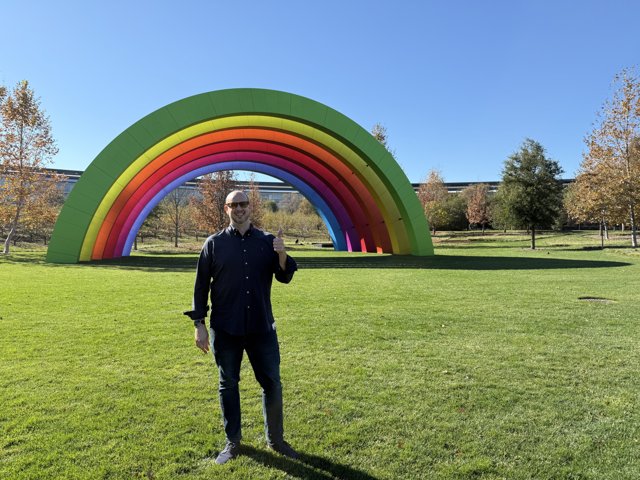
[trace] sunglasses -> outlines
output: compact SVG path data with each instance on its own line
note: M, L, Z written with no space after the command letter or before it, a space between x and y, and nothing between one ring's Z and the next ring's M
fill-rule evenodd
M246 208L249 204L249 201L242 201L240 202L234 202L226 203L226 206L232 209L234 209L239 206L242 208Z

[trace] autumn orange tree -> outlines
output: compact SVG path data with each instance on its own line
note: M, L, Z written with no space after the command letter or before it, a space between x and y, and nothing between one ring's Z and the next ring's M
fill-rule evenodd
M43 203L53 197L58 184L58 177L45 174L43 168L50 164L52 158L58 151L51 133L50 122L28 82L23 80L10 92L3 88L0 95L0 213L2 222L7 233L4 245L3 254L9 254L10 245L24 219L29 218L31 223L37 223L43 219L38 219L38 211L50 214L50 210L42 209Z
M637 235L638 209L640 202L640 80L634 70L626 69L614 77L614 91L612 97L604 103L592 132L586 138L587 149L581 167L581 175L586 188L589 184L597 186L600 191L599 199L602 204L614 210L622 206L631 229L631 244L636 249L638 245ZM587 211L592 200L589 194L576 198L584 202L583 208Z
M221 171L203 176L198 183L198 193L191 198L191 202L194 208L194 214L197 227L199 230L213 234L225 228L228 224L228 218L224 210L224 205L226 197L230 192L236 188L235 172L231 171Z
M257 182L255 180L255 174L251 173L249 177L249 182L247 190L247 195L252 209L251 212L251 223L257 227L263 228L263 221L264 211L262 199Z
M571 219L580 223L598 223L602 240L608 237L608 225L617 224L625 221L626 213L623 205L616 203L612 194L615 190L615 186L610 185L606 175L600 172L604 165L592 165L588 162L582 164L584 168L580 170L575 179L565 190L564 201L565 210Z
M462 193L466 200L466 218L470 224L481 225L483 235L486 227L486 226L490 221L490 210L488 185L484 184L476 184L468 186Z
M29 206L25 211L20 221L20 231L34 237L41 238L46 245L52 233L59 213L64 202L64 197L61 186L62 176L55 174L50 174L42 183L38 193L33 195L29 202Z
M438 228L448 223L450 218L448 206L449 194L444 182L443 178L439 171L435 170L430 170L424 182L419 186L418 197L423 207L424 211L434 235Z

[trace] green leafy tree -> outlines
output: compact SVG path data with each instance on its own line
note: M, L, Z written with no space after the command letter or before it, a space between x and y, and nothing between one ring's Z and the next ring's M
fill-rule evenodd
M509 229L517 228L517 220L513 215L505 199L504 190L500 189L490 198L489 212L491 225L495 229L500 229L505 232Z
M466 210L467 202L463 195L459 193L449 194L444 204L444 208L446 213L446 222L442 227L443 230L466 230L468 227L468 222L466 218Z
M8 255L11 242L20 227L23 216L29 215L31 223L41 223L41 219L36 218L38 211L49 214L49 210L40 208L43 199L51 197L59 179L44 174L44 169L58 151L51 133L50 122L28 82L23 79L10 93L3 87L0 92L0 177L3 181L0 185L0 210L7 233L3 253Z
M263 209L266 211L274 213L278 211L278 206L276 202L272 200L268 200L268 201L263 202Z
M536 228L549 228L554 222L559 214L562 204L562 185L558 176L563 172L557 161L548 159L542 145L531 139L526 139L518 152L514 153L506 160L502 174L502 182L499 188L502 192L502 202L517 225L528 229L531 234L531 249L536 249Z

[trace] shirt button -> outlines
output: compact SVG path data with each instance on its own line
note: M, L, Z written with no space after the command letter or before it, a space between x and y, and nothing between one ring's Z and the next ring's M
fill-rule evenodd
M250 309L250 307L248 304L246 308L249 309Z
M245 253L248 251L245 249L242 251Z
M248 265L248 263L246 262L243 264Z
M250 278L247 276L244 278L248 280Z
M249 292L251 291L246 291L247 294L251 293Z

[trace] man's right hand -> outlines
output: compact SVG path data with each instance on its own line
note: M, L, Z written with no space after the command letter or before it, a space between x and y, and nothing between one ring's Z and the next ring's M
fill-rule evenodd
M205 354L209 352L209 335L207 330L206 325L201 323L195 329L195 334L194 332L196 346Z

